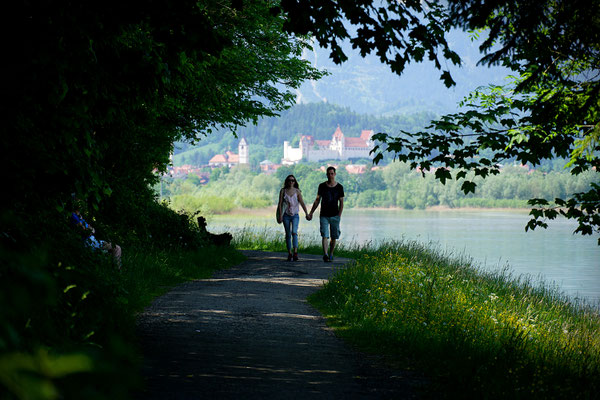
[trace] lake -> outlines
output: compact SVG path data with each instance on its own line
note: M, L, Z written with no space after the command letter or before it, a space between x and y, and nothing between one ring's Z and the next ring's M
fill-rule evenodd
M576 225L573 221L561 219L549 222L549 228L525 232L524 227L529 219L528 210L509 210L394 210L346 209L341 222L342 235L340 241L346 242L353 241L361 243L395 239L414 240L435 245L441 250L470 257L484 269L493 270L508 266L514 275L529 275L557 285L567 294L574 298L580 298L594 304L600 304L600 248L597 244L598 235L590 236L572 235ZM271 215L249 213L244 215L226 216L214 216L209 219L209 231L217 233L249 226L283 233L283 228L276 223ZM300 237L318 238L318 219L309 222L302 218L300 225Z

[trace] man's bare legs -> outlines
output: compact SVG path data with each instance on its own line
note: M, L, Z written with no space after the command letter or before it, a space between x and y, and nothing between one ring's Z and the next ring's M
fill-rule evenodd
M328 258L329 256L330 261L333 260L333 255L336 243L336 239L331 239L329 247L329 253Z
M333 258L333 254L335 247L336 243L336 239L331 239L329 242L329 238L323 237L322 238L322 245L324 256L325 258L325 256L330 260L334 259Z

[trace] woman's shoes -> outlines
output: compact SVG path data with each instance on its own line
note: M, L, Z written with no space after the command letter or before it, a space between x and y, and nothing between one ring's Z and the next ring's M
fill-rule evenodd
M293 254L289 253L287 259L287 261L292 261L293 256L291 255Z
M323 255L323 261L325 262L329 262L329 258L328 255Z
M293 261L298 261L298 254L297 252L293 254Z

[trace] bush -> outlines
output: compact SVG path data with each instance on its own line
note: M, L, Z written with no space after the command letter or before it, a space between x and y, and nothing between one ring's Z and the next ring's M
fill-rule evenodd
M191 216L176 213L164 203L149 202L110 210L106 215L121 221L124 225L113 231L110 225L86 217L103 234L98 238L119 237L123 248L123 269L119 272L110 255L85 246L79 233L68 225L66 210L40 207L37 213L1 213L0 220L3 229L0 241L0 399L106 398L127 399L131 390L140 383L138 363L139 355L132 350L134 341L134 312L167 285L176 283L210 269L240 261L230 248L219 248L218 254L211 250ZM159 262L161 274L147 267ZM136 258L134 254L144 254L146 258ZM152 274L160 276L153 280Z

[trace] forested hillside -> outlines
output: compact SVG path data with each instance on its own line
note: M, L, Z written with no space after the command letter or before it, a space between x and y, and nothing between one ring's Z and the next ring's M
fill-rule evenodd
M308 104L298 104L291 108L282 112L280 117L269 117L260 119L256 125L250 124L235 131L238 138L245 137L249 143L251 163L256 163L268 158L275 163L279 162L282 156L283 141L289 141L296 146L301 135L311 135L318 139L330 139L338 124L345 135L351 137L360 135L362 129L371 129L377 132L385 132L393 135L401 130L411 131L422 129L436 114L424 111L411 114L402 114L384 117L356 113L349 108L327 103L310 103ZM206 164L212 156L228 149L237 152L238 139L228 130L220 130L215 134L211 134L194 145L182 142L177 144L175 151L174 164L179 165L186 163L197 165Z

